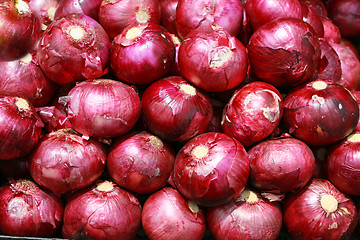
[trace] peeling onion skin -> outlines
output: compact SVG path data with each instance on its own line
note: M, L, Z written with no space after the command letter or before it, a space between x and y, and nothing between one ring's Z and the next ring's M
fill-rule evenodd
M57 19L50 24L43 34L38 47L37 56L41 68L48 77L57 84L64 85L70 83L87 79L95 79L104 76L109 59L110 41L105 31L100 24L88 16L79 14L69 14L62 18Z
M62 200L46 190L41 188L30 179L23 179L15 180L11 179L8 183L0 188L0 232L7 235L29 237L52 237L54 233L61 228L64 206Z
M348 136L356 127L359 117L359 107L355 98L347 89L333 82L324 80L315 80L293 89L284 99L284 108L283 121L290 134L299 139L311 145L326 145L334 143Z
M279 125L283 112L283 102L279 91L273 86L267 83L256 81L257 82L252 82L235 91L231 99L224 108L221 125L224 133L235 138L245 146L250 146L268 137Z
M303 4L301 4L303 15L303 21L310 24L314 29L318 37L321 38L324 36L324 29L321 18L320 17L312 8Z
M116 140L110 147L108 155L107 164L108 173L115 182L121 187L137 193L151 193L165 186L174 166L175 154L168 144L164 142L159 138L145 131L140 132L131 132Z
M58 5L55 12L54 17L55 19L59 18L64 17L69 14L77 13L86 15L92 18L97 21L99 21L99 14L100 6L102 2L102 0L61 0Z
M309 24L304 22L300 19L290 18L283 18L268 23L256 30L249 40L248 49L248 53L251 67L256 76L262 80L271 84L276 87L287 88L291 88L299 84L308 80L317 68L320 58L321 53L317 35L313 28Z
M282 214L280 206L278 202L271 202L264 198L257 192L245 189L237 199L225 204L207 208L206 213L207 225L214 238L218 240L228 239L229 240L241 240L245 239L254 240L260 239L269 240L275 240L279 235L282 225ZM256 199L252 199L247 196L250 193L256 195Z
M193 30L200 27L209 27L214 25L222 27L228 33L233 36L237 36L240 32L243 20L242 16L243 7L240 0L219 0L215 1L209 0L179 0L178 5L176 11L176 25L177 33L182 40Z
M203 239L206 230L205 213L200 207L184 198L176 189L169 187L165 187L149 196L145 202L142 212L142 226L148 238L152 240L175 240L179 239L188 240L199 240Z
M354 230L358 222L358 217L356 208L354 202L348 197L342 193L328 181L324 179L312 179L303 189L295 193L290 194L284 199L283 214L284 224L291 236L295 239L327 239L331 240L340 239L348 239ZM321 198L325 195L334 202L336 202L336 207ZM322 202L325 202L323 204L325 208L322 207Z
M64 129L49 133L43 137L33 151L29 160L29 170L32 177L38 184L50 190L54 193L59 196L66 193L70 193L74 191L88 186L96 181L104 171L106 162L106 149L98 142L91 139L85 140L81 135L70 129Z
M227 33L225 29L214 25L210 27L197 28L187 35L185 39L181 43L178 54L178 62L181 73L183 77L196 86L208 92L220 92L235 88L243 81L247 73L249 64L246 48L238 39Z
M133 88L119 81L108 79L93 79L77 83L75 87L71 89L67 96L67 112L73 128L77 131L85 136L89 136L101 138L108 138L120 136L131 130L135 125L141 114L141 105L139 96Z
M84 239L113 240L121 239L122 240L131 240L135 238L141 224L141 206L137 198L132 194L122 189L110 181L105 181L99 180L98 182L73 194L66 203L64 213L64 223L62 227L62 233L64 238L73 239ZM112 184L113 188L107 187L102 189L101 183Z
M165 140L172 141L186 142L193 137L206 131L208 128L212 119L213 114L213 110L210 97L205 93L193 86L180 76L171 76L156 81L149 86L144 92L141 97L142 107L142 118L148 130L161 138Z
M188 141L179 151L175 159L175 163L173 175L173 180L176 187L184 197L202 206L213 206L223 204L237 198L245 187L248 179L250 169L248 156L246 151L242 144L235 139L228 136L222 133L208 132L197 136Z

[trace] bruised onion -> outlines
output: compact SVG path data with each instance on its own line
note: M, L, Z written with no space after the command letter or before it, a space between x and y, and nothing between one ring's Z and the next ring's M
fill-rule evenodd
M131 87L119 81L108 79L94 79L81 82L71 89L67 96L67 110L72 127L80 133L86 136L91 136L101 138L109 138L119 136L129 131L136 123L141 113L141 106L140 99L135 90Z
M358 222L358 217L356 208L354 202L348 197L341 192L328 181L323 179L312 179L304 188L297 192L287 196L284 201L283 213L284 225L292 237L296 239L328 239L332 240L339 239L348 239L354 230Z
M172 76L155 81L144 92L141 97L142 107L142 117L147 128L151 132L163 139L167 140L184 142L197 135L206 131L212 119L213 110L209 96L193 86L180 76Z
M315 78L333 81L333 82L340 83L341 81L342 71L340 59L336 51L332 48L330 44L326 43L328 42L320 38L319 43L321 51L320 63L319 63L317 72L314 75Z
M61 0L58 5L54 14L55 19L63 17L69 14L77 13L86 15L98 21L99 19L99 11L102 0Z
M359 117L359 107L355 98L346 88L333 82L324 80L315 80L294 89L284 98L284 111L283 120L286 127L293 136L302 140L311 145L326 145L334 143L348 136L356 127Z
M218 27L214 25L210 27L198 28L187 35L185 39L181 43L178 54L178 62L181 74L189 81L193 84L206 91L215 92L225 91L237 87L244 79L248 70L248 59L245 46L236 38L228 34L224 28Z
M205 234L206 227L204 211L195 203L184 198L176 189L169 187L165 187L149 196L146 200L142 212L142 224L144 231L149 239L166 240L175 240L179 239L188 240L201 240Z
M45 31L40 41L37 53L37 57L41 68L48 77L53 81L61 85L82 80L93 78L98 78L102 76L108 63L110 44L109 38L104 30L98 22L88 16L79 14L69 14L62 18L57 19L51 23Z
M9 183L0 188L0 232L7 235L29 237L50 237L60 229L62 223L63 211L64 208L61 199L55 196L48 191L41 188L31 180L27 179L21 179L17 180L10 180Z
M245 189L238 198L228 203L221 205L207 208L206 214L207 224L208 228L216 240L221 240L225 239L230 240L256 239L275 240L279 236L282 225L282 212L279 203L275 202L271 202L263 197L255 191Z
M160 0L161 18L161 25L165 27L169 32L173 34L177 34L176 25L176 20L175 22L176 16L176 11L178 3L179 0Z
M249 165L249 159L246 151L242 144L235 139L228 136L222 133L208 132L199 135L191 139L181 148L176 157L173 175L173 180L177 189L188 199L195 202L200 205L207 206L211 206L223 204L237 198L246 186L250 170Z
M62 227L62 234L64 238L73 239L83 238L87 239L110 240L115 240L119 239L126 240L133 240L140 226L141 212L141 206L137 198L130 193L120 188L110 181L99 181L92 185L73 194L68 200L65 206L64 215L64 223Z

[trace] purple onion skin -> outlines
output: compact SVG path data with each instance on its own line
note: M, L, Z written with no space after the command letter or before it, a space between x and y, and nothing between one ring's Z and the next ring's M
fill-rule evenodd
M40 20L43 26L41 27L47 27L54 19L55 13L58 5L60 1L58 0L27 0L32 11Z
M320 80L315 80L294 89L284 98L284 113L283 117L284 125L294 137L298 138L311 145L326 145L334 143L348 136L356 127L359 117L359 107L355 98L347 89L337 84L330 81Z
M102 0L61 0L58 5L54 16L55 19L59 18L64 17L69 14L77 13L86 15L92 18L97 21L99 21L99 14L100 6L102 2Z
M326 40L320 39L319 41L321 52L321 57L320 62L318 68L318 72L314 74L313 78L316 78L312 80L314 80L319 79L328 80L341 84L342 71L340 59L337 53L336 52Z
M105 31L100 24L88 16L79 14L70 14L62 18L57 19L51 23L45 31L40 41L37 56L41 68L50 79L56 83L63 85L70 83L87 79L94 79L103 76L109 60L110 42L108 37ZM73 31L80 28L83 29L78 32Z
M299 0L299 1L301 4L306 6L310 8L314 11L320 16L326 17L328 16L328 12L326 6L322 0Z
M249 164L249 159L246 151L240 142L222 133L210 132L201 134L191 139L183 146L176 156L173 176L173 180L177 189L181 192L184 197L203 206L213 206L223 204L237 198L245 187L248 179L250 169ZM201 148L205 148L205 154L203 151Z
M303 15L303 21L311 25L314 29L318 37L321 38L324 36L324 29L320 15L317 14L314 9L313 9L309 6L307 6L301 3Z
M142 226L148 238L152 240L175 240L179 239L188 240L200 240L204 237L206 228L205 215L204 211L194 203L190 202L181 195L176 189L169 187L165 187L149 196L145 202L142 212Z
M64 207L61 199L57 197L48 191L41 188L31 180L27 179L21 179L17 180L10 180L9 183L0 188L0 232L7 235L23 237L50 237L61 228Z
M141 206L137 198L132 194L122 189L114 184L113 189L108 191L106 190L98 190L97 186L103 181L99 181L98 183L81 190L73 194L66 203L64 213L64 223L62 229L62 233L65 238L72 239L85 238L85 239L114 240L120 239L125 240L131 240L135 238L141 224Z
M169 32L173 34L177 34L176 23L176 11L178 4L178 0L160 0L161 18L161 25L165 27Z
M326 17L321 17L322 22L324 29L324 41L325 39L328 43L329 41L331 42L340 43L341 39L341 34L339 29L332 21L332 20Z
M312 179L303 189L287 196L284 200L283 214L284 224L291 236L295 239L327 239L331 240L340 239L349 239L358 222L358 217L356 208L354 202L347 196L341 192L328 181L324 179ZM322 207L321 202L322 195L326 195L330 195L337 200L337 207L332 209L332 212L327 211Z

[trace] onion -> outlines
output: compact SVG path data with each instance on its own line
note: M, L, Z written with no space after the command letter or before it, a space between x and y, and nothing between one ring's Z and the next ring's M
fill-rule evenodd
M93 78L98 78L104 74L104 68L107 66L110 46L110 42L104 29L93 19L86 15L74 14L70 14L65 17L57 19L51 23L42 36L37 54L40 66L46 75L54 82L62 85L73 82Z
M326 145L334 143L348 136L356 127L359 117L359 107L355 98L347 89L335 83L324 80L315 80L292 90L284 99L284 109L283 120L286 127L293 136L302 140L311 145Z
M142 216L142 225L146 234L149 239L166 240L174 240L178 239L189 240L201 240L205 234L206 227L204 211L194 202L186 200L175 188L165 187L148 197L143 207Z
M261 27L263 25L269 22L282 18L293 18L302 19L303 15L302 14L302 9L299 0L247 0L245 5L246 11L248 15L250 23L254 31Z
M313 28L308 24L299 19L291 18L283 18L267 23L260 28L251 36L248 47L248 51L251 67L254 73L262 80L279 87L290 88L307 80L315 71L320 61L320 55L321 53L318 38Z
M122 33L116 36L112 43L110 51L110 61L112 69L117 77L121 80L129 84L142 85L148 84L163 77L172 69L175 59L175 46L167 30L158 24L152 24L148 24L132 25L124 29Z
M173 34L177 34L176 23L175 18L176 20L176 11L178 3L179 0L160 0L161 18L161 25L165 27L169 32Z
M32 11L39 19L41 21L43 30L47 29L46 28L54 19L56 8L58 7L59 1L60 0L26 0L29 2L29 6Z
M61 0L58 5L56 9L54 17L55 17L55 19L63 17L67 16L66 15L75 13L87 15L97 21L99 21L99 14L100 6L102 2L102 0Z
M331 41L330 42L340 43L341 38L341 34L339 29L332 21L332 20L326 17L320 17L320 18L322 21L323 26L324 30L324 38L327 42Z
M360 91L351 91L351 92L357 101L359 107L360 109ZM354 130L355 131L360 131L360 117L359 120Z
M340 44L341 44L347 47L359 58L360 58L360 54L359 50L355 44L356 42L356 40L351 40L344 38L342 38L340 42Z
M1 125L0 134L0 159L3 160L13 159L27 155L36 145L42 135L41 131L42 131L43 124L35 109L28 100L14 93L4 91L0 91L0 127Z
M50 101L53 96L55 92L55 84L51 81L46 76L38 65L37 60L34 53L27 53L24 57L11 61L0 61L0 69L2 69L2 73L0 76L0 90L8 91L20 94L24 97L36 107L43 106Z
M231 99L224 108L221 126L224 132L228 135L235 138L245 146L249 146L266 138L278 127L283 113L283 102L279 91L271 85L267 83L256 81L257 82L252 82L235 91Z
M178 62L181 73L187 80L202 89L211 92L225 91L237 87L244 79L248 70L248 59L246 49L242 43L236 38L230 35L221 27L212 26L208 28L198 28L190 33L186 37L181 43L178 54Z
M282 212L279 203L275 202L271 202L264 198L258 193L246 188L237 199L223 205L211 207L208 208L206 212L207 225L214 238L218 240L228 239L229 240L258 239L270 240L271 239L275 240L279 236L282 224Z
M100 176L104 170L106 161L106 152L104 147L98 142L91 139L87 140L82 137L71 129L62 129L48 134L42 138L32 153L29 165L30 173L33 179L40 185L50 190L58 195L71 192L88 186L96 181Z
M317 14L314 9L309 6L304 5L306 4L301 4L302 8L303 16L303 21L310 24L314 29L318 37L321 38L324 36L324 29L320 15Z
M9 183L0 188L0 232L8 235L30 237L51 237L61 227L63 214L63 204L60 198L56 197L46 190L43 189L36 185L32 180L24 179L18 180L10 180Z
M352 200L335 188L329 181L322 179L312 179L303 189L298 192L288 195L284 202L283 213L284 225L294 239L346 239L350 237L357 224L358 220L357 211L355 205Z
M56 131L57 130L67 128L72 128L72 126L66 112L54 106L46 106L42 107L36 108L36 110L38 114L44 123L47 131L48 132Z
M111 40L113 39L119 34L127 27L131 25L144 24L151 23L156 24L160 24L161 18L160 9L160 5L159 0L103 0L99 12L99 19L100 23L104 28L108 34Z
M188 33L195 29L199 27L208 27L216 25L221 27L232 36L236 36L240 33L240 29L243 21L241 12L242 14L243 7L240 0L219 0L215 1L211 0L179 0L178 5L176 11L176 24L177 32L180 38L184 39Z
M342 71L340 59L337 53L325 40L321 39L319 41L321 52L321 57L320 62L318 66L318 71L313 77L315 81L317 79L316 78L325 80L329 80L340 84L341 82Z
M133 240L140 226L141 210L141 206L137 198L130 193L120 188L110 181L98 181L97 183L89 187L79 191L72 195L65 205L64 216L64 223L62 229L63 238L74 239L80 238L91 239L112 239Z
M222 133L211 132L204 133L191 139L181 148L176 157L173 176L173 180L177 189L181 192L184 197L200 205L207 206L211 206L223 204L237 198L246 186L249 174L249 159L246 151L240 142Z
M175 50L175 61L172 68L169 72L169 75L172 76L181 76L180 67L179 69L178 60L178 52L182 41L177 35L173 34L170 33L171 38L174 44Z
M310 8L314 11L320 16L325 17L329 16L328 15L327 7L326 6L322 0L299 0L299 1L301 4L306 6Z
M271 139L258 143L248 151L250 162L250 175L249 182L254 186L262 190L275 190L284 193L300 189L305 186L312 176L315 165L315 158L311 149L303 142L297 139L289 137L280 137Z
M111 146L109 150L107 164L108 173L115 182L120 186L133 192L142 193L151 193L165 186L174 166L175 154L171 148L159 138L147 132L144 131L140 132L132 132L115 141Z
M75 87L71 89L67 97L68 102L67 111L69 115L71 124L76 131L86 136L91 136L101 138L109 138L119 136L129 131L135 125L141 114L141 106L140 99L135 90L129 86L121 82L109 79L96 79L94 80L89 80L78 83Z
M206 131L212 119L213 112L210 97L193 86L180 76L172 76L158 80L150 85L144 92L141 98L142 106L142 117L148 130L161 138L167 140L184 142L197 135Z

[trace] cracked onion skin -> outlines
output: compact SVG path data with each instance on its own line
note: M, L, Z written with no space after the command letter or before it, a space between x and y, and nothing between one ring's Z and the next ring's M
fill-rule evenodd
M358 122L359 116L359 107L355 97L344 87L333 82L325 80L315 80L300 86L292 90L284 99L284 112L283 119L285 127L288 129L290 134L299 139L311 145L327 145L339 141L349 135L355 128Z
M328 180L322 179L312 179L304 188L299 191L286 196L284 200L283 215L284 224L291 236L295 239L327 239L331 240L340 239L349 239L358 222L358 217L356 208L354 202L347 196L341 192L332 184Z

